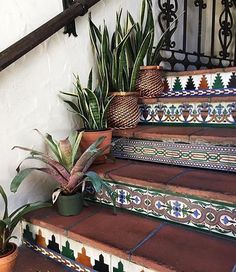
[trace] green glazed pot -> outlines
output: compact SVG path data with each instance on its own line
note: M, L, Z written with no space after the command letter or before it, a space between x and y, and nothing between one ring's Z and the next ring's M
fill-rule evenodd
M82 211L83 207L83 194L81 193L77 193L73 195L59 195L57 202L58 213L63 216L68 216L77 215Z

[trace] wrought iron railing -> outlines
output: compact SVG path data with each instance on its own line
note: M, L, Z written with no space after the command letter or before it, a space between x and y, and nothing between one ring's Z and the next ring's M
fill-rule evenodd
M162 32L170 25L180 12L185 11L182 17L171 26L176 29L174 35L168 37L164 48L161 53L160 59L165 69L170 70L188 70L210 68L236 66L236 0L158 0L155 7L158 12L158 23Z

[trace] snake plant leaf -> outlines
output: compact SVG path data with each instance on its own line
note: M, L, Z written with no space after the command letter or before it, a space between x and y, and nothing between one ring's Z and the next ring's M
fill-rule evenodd
M149 32L145 38L141 46L137 55L136 61L135 61L131 77L130 88L130 90L134 90L136 85L136 82L138 74L140 67L141 64L146 54L147 50L147 49L149 46L152 35L152 32Z
M77 98L79 96L77 94L73 93L66 92L60 91L61 94L73 97Z
M88 98L89 104L89 108L90 114L94 123L95 129L97 129L99 128L98 124L100 123L100 109L98 100L96 96L91 90L87 89L84 90L86 91Z
M101 31L100 31L92 21L91 16L91 12L89 18L90 34L90 38L93 45L94 50L95 49L97 54L99 54L99 48L97 43L97 39L99 43L101 43L102 37Z
M146 8L146 0L143 0L141 5L141 9L140 20L142 28L144 28L144 20Z
M146 36L150 31L154 30L154 22L152 8L152 2L150 0L146 0L147 2L147 7L146 22L143 33L143 37L147 37Z
M4 212L3 219L7 218L8 216L8 204L7 197L4 191L2 186L0 184L0 193L3 199L5 207Z
M93 69L91 69L89 75L87 86L88 89L92 90L92 86L93 76Z

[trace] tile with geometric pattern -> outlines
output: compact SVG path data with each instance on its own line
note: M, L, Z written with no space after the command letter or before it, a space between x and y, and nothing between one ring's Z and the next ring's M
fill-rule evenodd
M122 183L122 181L114 183L109 180L106 180L112 187L116 194L116 203L117 207L155 218L166 220L176 223L183 224L188 226L215 233L236 238L236 205L203 199L197 197L189 196L185 194L178 194L173 192L148 188L139 187ZM111 206L113 205L110 199L104 190L101 193L97 194L97 200L92 200L103 204ZM143 196L140 192L144 192Z
M112 153L114 157L124 159L128 159L146 161L160 163L183 166L194 167L198 167L208 169L220 170L225 171L236 172L236 146L223 146L206 144L192 143L180 143L160 141L156 141L133 139L119 138L119 140L115 142L114 146L112 148Z
M167 124L202 125L221 125L232 126L232 127L236 126L236 101L232 102L224 102L220 103L212 102L208 103L208 102L201 103L197 102L181 103L176 102L172 103L166 103L146 104L140 105L140 122L146 124Z
M73 271L86 272L126 272L130 271L135 272L153 272L153 270L144 267L139 265L132 262L103 251L74 240L70 239L64 235L59 235L45 228L24 221L22 222L23 236L23 243L28 247L42 254L55 261L60 263L69 268ZM45 241L42 243L39 241Z

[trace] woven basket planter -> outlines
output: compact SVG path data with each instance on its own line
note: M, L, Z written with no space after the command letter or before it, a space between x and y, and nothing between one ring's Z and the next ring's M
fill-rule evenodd
M133 128L133 127L137 126L138 123L140 118L140 113L138 105L138 96L137 92L116 92L112 94L116 95L115 96L111 103L109 108L107 118L108 116L108 126L112 128L119 129Z
M141 66L140 69L136 85L136 89L140 94L141 97L152 98L154 98L160 96L163 91L164 87L162 80L162 74L161 67L159 66Z

